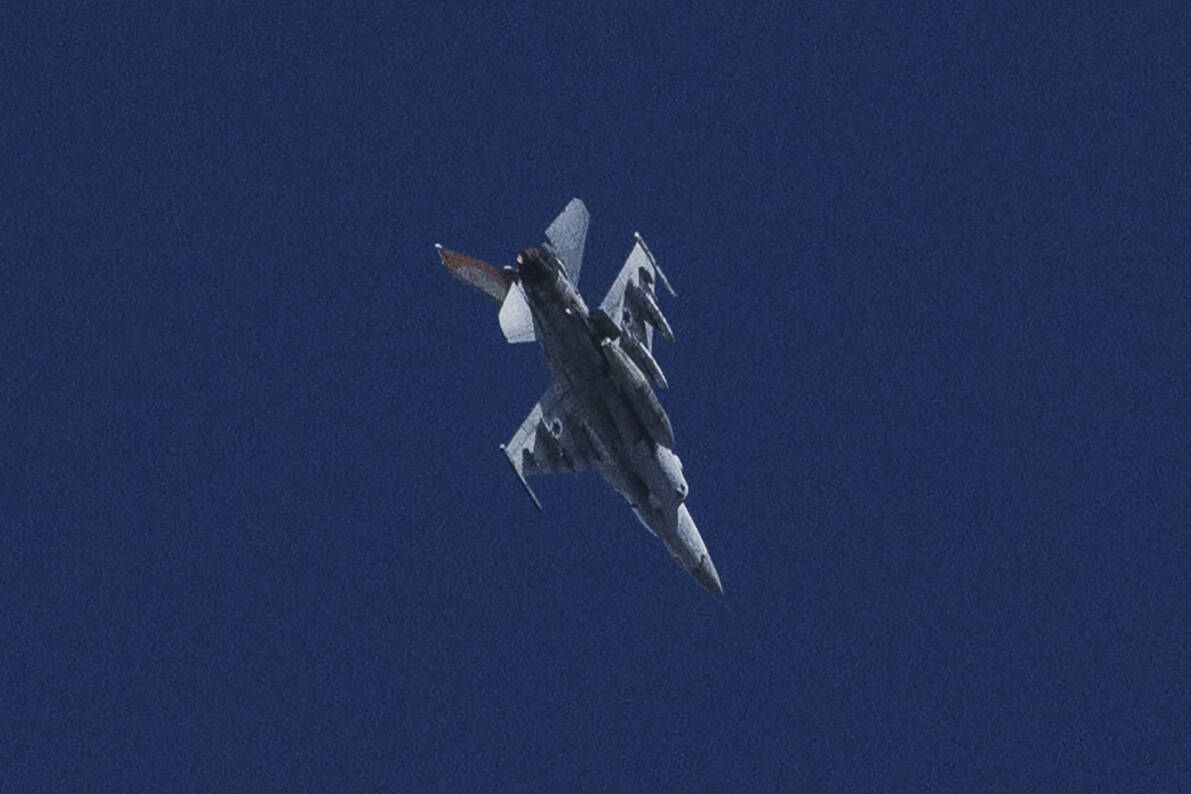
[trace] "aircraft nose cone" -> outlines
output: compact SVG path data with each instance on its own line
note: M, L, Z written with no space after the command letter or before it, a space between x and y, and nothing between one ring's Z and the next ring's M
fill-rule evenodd
M701 558L698 566L690 572L695 576L695 577L706 589L720 598L724 598L724 592L719 578L715 568L709 556L704 554Z

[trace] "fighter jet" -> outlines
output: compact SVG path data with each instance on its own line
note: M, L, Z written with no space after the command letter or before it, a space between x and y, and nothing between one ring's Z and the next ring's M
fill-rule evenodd
M544 243L521 251L515 268L501 268L437 245L438 254L450 273L499 303L499 324L509 343L540 342L550 376L546 391L502 449L535 506L542 507L526 478L565 472L595 471L627 500L640 522L664 544L676 562L721 599L725 595L712 560L685 503L689 492L669 419L650 383L667 389L667 381L652 353L654 331L673 341L673 330L658 307L656 287L660 284L673 296L674 290L638 232L628 257L599 307L590 311L577 289L582 265L589 214L581 199L573 199L546 229Z

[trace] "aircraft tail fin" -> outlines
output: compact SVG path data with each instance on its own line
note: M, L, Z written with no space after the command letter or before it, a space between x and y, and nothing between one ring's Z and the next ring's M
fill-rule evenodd
M445 248L440 244L436 244L435 248L443 264L451 274L499 303L504 301L510 287L516 279L513 271L499 269L484 261Z
M445 248L437 243L435 248L443 264L452 275L500 304L499 320L502 331L510 343L531 342L536 339L531 311L524 291L517 279L516 272L511 269L499 269L484 261Z

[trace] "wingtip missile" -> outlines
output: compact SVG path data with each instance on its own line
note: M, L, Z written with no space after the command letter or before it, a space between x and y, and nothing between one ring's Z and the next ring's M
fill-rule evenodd
M513 455L509 450L506 445L502 444L498 446L509 462L521 484L535 506L540 511L544 510L541 503L527 481L522 470L519 466Z
M642 312L651 324L669 341L674 341L674 331L662 313L656 301L650 292L635 283L630 283L626 290L628 297L635 305L638 310Z
M660 267L639 231L634 231L634 238L648 258L654 270L657 274L663 285L672 297L676 297L676 292L672 286L664 272Z

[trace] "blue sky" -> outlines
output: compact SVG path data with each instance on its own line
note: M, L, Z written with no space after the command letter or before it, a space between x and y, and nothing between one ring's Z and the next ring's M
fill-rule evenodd
M674 10L597 4L483 11L365 3L339 12L310 4L175 11L149 4L7 13L0 169L4 278L0 391L4 731L0 759L15 789L252 790L1176 790L1191 784L1188 677L1188 265L1187 10L1083 9L728 5ZM679 338L655 348L672 387L664 394L691 487L689 502L729 595L726 607L700 590L594 475L536 481L546 511L536 512L498 452L546 385L537 348L503 343L492 304L451 279L434 257L434 242L508 265L574 195L593 213L581 288L591 304L601 297L640 230L679 293L662 304Z

